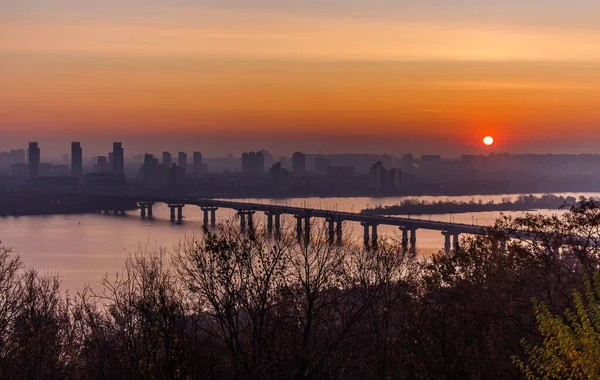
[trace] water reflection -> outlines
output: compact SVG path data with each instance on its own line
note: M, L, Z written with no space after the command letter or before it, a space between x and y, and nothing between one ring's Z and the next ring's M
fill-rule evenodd
M107 214L57 216L0 217L0 239L5 246L12 247L14 252L19 254L26 265L42 270L60 274L63 286L73 293L89 282L93 287L107 273L113 275L121 270L123 263L129 252L141 249L171 248L187 235L203 233L203 212L197 206L186 206L183 210L184 219L180 225L171 222L169 208L164 204L155 204L153 219L141 219L138 213L130 212L123 216ZM355 212L369 206L397 204L402 198L363 198L320 198L248 200L254 202ZM500 216L500 212L481 212L477 213L446 215L425 215L418 218L432 220L481 225L490 225ZM428 255L443 248L444 239L439 231L417 230L417 250L420 255ZM493 200L499 201L508 195L493 195L495 196L419 197L424 200L438 200L443 199L467 201L471 199ZM236 210L219 209L216 214L218 224L228 221L237 222ZM361 242L362 227L358 224L346 222L344 226L344 235L350 234ZM400 239L400 231L394 226L379 226L379 235ZM256 225L267 223L263 213L256 213L254 219ZM580 194L566 193L556 195L575 196L599 196L597 193ZM282 224L293 225L292 216L282 218ZM520 212L511 212L504 215L520 215Z

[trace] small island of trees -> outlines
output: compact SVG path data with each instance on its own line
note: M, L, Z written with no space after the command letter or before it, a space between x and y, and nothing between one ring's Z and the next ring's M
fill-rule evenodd
M573 197L558 196L549 194L539 196L529 195L521 195L514 200L508 197L502 198L501 202L497 203L492 200L487 202L481 200L477 201L473 199L467 202L446 200L433 202L420 200L415 198L406 199L395 205L384 206L380 205L374 208L368 208L361 211L362 214L377 215L420 215L443 214L452 214L491 211L529 211L543 209L557 210L558 209L571 206L576 203L576 199Z

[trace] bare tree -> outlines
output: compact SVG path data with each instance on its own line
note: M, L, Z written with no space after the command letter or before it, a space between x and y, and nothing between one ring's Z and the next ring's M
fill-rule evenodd
M195 316L189 314L185 289L180 287L165 261L165 250L150 253L139 251L129 257L125 264L125 270L112 281L106 277L102 282L103 288L102 293L93 293L85 292L81 294L79 309L87 327L85 352L89 366L87 370L90 377L105 378L153 378L170 379L187 378L192 373L201 369L206 370L196 359L201 356L201 338L197 333Z
M197 296L198 314L206 317L204 327L207 332L221 341L229 354L233 377L238 378L243 377L262 378L276 370L269 359L272 341L276 338L279 327L275 320L274 308L280 301L280 290L287 265L285 260L287 251L293 240L286 236L276 241L269 239L265 231L254 233L252 237L243 235L228 224L222 226L218 234L214 234L207 231L205 237L188 237L176 250L176 261L180 276L190 291Z
M378 251L365 250L361 245L349 244L342 246L331 243L325 226L313 227L310 238L303 236L299 239L288 229L284 230L279 239L272 239L264 229L258 229L253 236L242 236L232 225L225 225L216 233L207 233L204 238L190 237L177 248L176 259L180 277L192 293L197 294L199 305L198 313L207 316L205 330L220 340L229 354L233 378L314 378L343 376L354 353L347 351L348 340L372 309L375 302L394 302L393 282L407 279L409 257L387 245Z

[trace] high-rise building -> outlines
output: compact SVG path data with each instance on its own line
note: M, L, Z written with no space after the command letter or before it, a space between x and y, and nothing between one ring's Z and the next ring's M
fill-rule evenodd
M402 187L402 170L394 168L387 170L380 161L372 165L369 171L369 187L372 189L382 189L384 190L397 189Z
M124 150L121 142L114 142L113 144L112 161L112 165L113 173L118 174L124 174Z
M296 152L292 154L293 168L293 172L294 176L301 176L305 174L306 172L306 156L304 153L300 152Z
M276 186L281 186L288 178L290 173L287 169L283 168L281 162L276 162L278 163L273 164L269 170L269 174L273 182Z
M369 187L372 189L382 189L383 179L384 178L386 169L384 168L382 163L379 161L372 165L369 171Z
M29 177L38 177L40 169L40 150L38 142L30 142L28 150L28 171Z
M262 152L255 152L247 152L242 154L242 172L245 177L250 177L256 175L264 174L265 158Z
M28 175L27 154L25 149L21 149L17 150L11 150L7 152L0 152L0 165L3 169L10 168L12 175L23 177L29 176Z
M252 153L253 154L255 152L244 152L242 155L241 159L242 163L242 173L244 177L251 174L252 169L251 164L251 158L250 154Z
M156 189L160 187L161 183L161 178L159 174L159 170L158 159L154 158L153 154L145 154L144 158L143 173L143 181L145 189Z
M195 164L202 163L202 153L200 152L193 152L193 163Z
M276 161L274 157L268 150L264 149L263 149L256 153L260 153L263 155L264 159L264 168L270 168L274 163L275 165Z
M207 168L202 159L202 153L200 152L194 152L193 155L193 172L194 176L198 177L203 176L206 171Z
M167 174L165 186L170 189L175 189L178 187L181 182L183 178L183 174L180 167L176 164L172 162L171 168L168 169Z
M412 172L414 165L414 158L412 154L408 153L409 154L405 154L402 158L402 170L408 173L412 173Z
M180 168L182 173L185 175L187 168L187 163L188 159L187 157L187 153L183 152L179 152L178 155L178 164Z
M26 161L26 153L25 149L20 149L15 151L15 163L25 163Z
M97 156L96 160L96 164L94 166L94 172L97 173L109 173L114 169L109 165L108 161L108 157L106 156Z
M162 153L162 164L166 171L167 170L171 168L172 160L172 156L170 152L165 151L165 152Z
M83 159L82 148L80 142L71 142L71 176L76 177L81 177L83 173Z

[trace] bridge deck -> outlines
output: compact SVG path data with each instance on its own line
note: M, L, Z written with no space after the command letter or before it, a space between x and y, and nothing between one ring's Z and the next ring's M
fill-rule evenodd
M430 230L445 231L453 233L484 234L484 227L458 223L450 223L435 221L386 216L376 216L340 211L267 204L221 200L205 198L178 197L136 196L130 198L143 202L157 202L172 204L178 204L195 205L201 207L213 207L233 209L239 211L246 210L250 210L288 215L295 215L322 218L332 218L338 220L361 222L376 225L387 225L400 227L408 229L425 229Z

